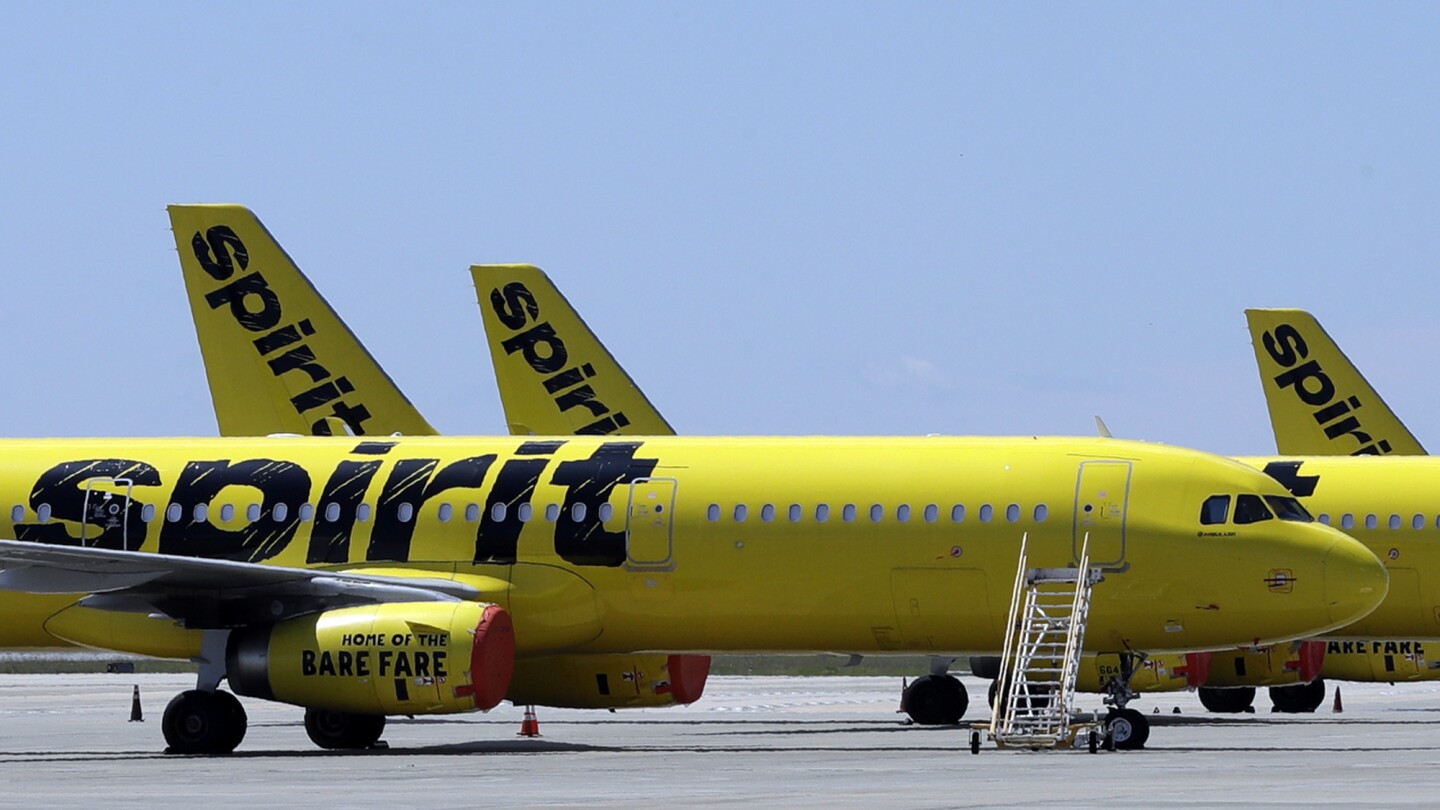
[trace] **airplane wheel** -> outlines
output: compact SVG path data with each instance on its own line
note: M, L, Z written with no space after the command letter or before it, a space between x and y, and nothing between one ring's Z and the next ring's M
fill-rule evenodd
M1326 688L1323 679L1317 679L1307 684L1300 684L1282 687L1270 687L1269 692L1274 711L1285 713L1312 713L1324 702Z
M243 706L237 698L229 692L217 690L214 694L223 711L228 712L229 718L230 737L226 742L228 751L233 751L243 740L248 730L248 718Z
M1050 695L1044 692L1038 691L1031 694L1030 701L1033 708L1041 708L1048 705L1050 700ZM991 682L987 697L988 704L992 710L994 708L998 690L998 680ZM1033 687L1038 690L1044 687Z
M917 679L906 688L902 696L902 704L910 717L915 723L923 725L958 725L968 706L968 695L964 686L957 678L949 675L928 675Z
M1088 753L1096 754L1099 746L1098 741L1098 735L1095 729L1092 728L1088 733Z
M1217 713L1239 713L1249 710L1253 703L1256 690L1252 687L1230 688L1202 687L1198 690L1201 703L1207 710Z
M1136 710L1126 708L1112 711L1106 720L1108 738L1115 750L1137 750L1143 748L1149 736L1149 724L1145 716Z
M322 748L334 750L343 749L364 749L376 744L385 728L385 717L381 715L368 715L309 708L305 714L305 726L307 733L315 744Z
M979 754L981 746L981 737L979 731L972 731L970 737L970 750L973 756Z
M246 723L243 710L233 696L226 693L189 690L179 694L167 705L162 720L162 730L171 753L184 754L223 754L232 752L244 736Z

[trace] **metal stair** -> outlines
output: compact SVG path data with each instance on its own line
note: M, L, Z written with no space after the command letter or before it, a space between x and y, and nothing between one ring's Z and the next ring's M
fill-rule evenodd
M1075 736L1082 725L1073 722L1074 692L1079 669L1093 586L1104 578L1099 569L1089 568L1088 534L1084 537L1078 568L1027 568L1027 534L1022 541L1001 663L999 683L988 734L1000 747L1053 748L1074 744Z

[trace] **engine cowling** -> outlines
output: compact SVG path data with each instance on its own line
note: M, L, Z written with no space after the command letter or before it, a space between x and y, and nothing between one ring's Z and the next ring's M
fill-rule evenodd
M589 709L649 708L689 704L701 698L709 671L711 658L701 655L633 654L569 654L525 658L517 663L508 698L514 704Z
M510 686L515 660L514 632L509 614L498 605L466 602L439 602L381 604L332 610L265 626L254 626L232 631L227 650L228 681L237 694L321 709L362 714L437 714L489 709L501 702Z

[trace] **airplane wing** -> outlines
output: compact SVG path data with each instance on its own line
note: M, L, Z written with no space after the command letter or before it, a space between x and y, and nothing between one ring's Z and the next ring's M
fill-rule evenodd
M482 595L474 586L437 576L394 576L345 571L300 569L241 562L115 550L0 540L0 589L30 593L66 593L89 594L80 600L82 606L106 610L165 614L197 629L232 627L256 621L274 621L336 607L385 602L474 601Z
M1312 315L1301 309L1246 309L1246 316L1279 453L1285 454L1318 455L1426 455L1425 449Z

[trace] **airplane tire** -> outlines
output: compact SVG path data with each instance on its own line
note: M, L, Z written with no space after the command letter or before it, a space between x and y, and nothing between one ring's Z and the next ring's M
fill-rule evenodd
M1324 701L1326 689L1323 679L1317 679L1307 684L1300 684L1282 687L1270 687L1269 692L1274 711L1284 713L1313 713Z
M305 728L312 741L321 748L332 750L369 748L378 741L385 727L386 716L359 714L310 708L305 713Z
M1050 696L1044 693L1032 693L1030 700L1033 705L1037 708L1045 706L1049 704ZM987 702L991 709L994 708L998 690L998 680L991 682L987 696Z
M1208 711L1216 713L1239 713L1244 712L1251 708L1253 704L1256 690L1252 687L1227 688L1209 687L1202 687L1198 690L1201 703Z
M1145 716L1136 710L1126 708L1112 711L1106 719L1108 740L1115 750L1137 750L1143 748L1149 737L1149 724Z
M162 720L162 730L170 753L185 754L226 754L234 750L244 736L246 723L242 707L236 715L240 703L227 693L188 690L174 697L166 707Z
M956 677L948 675L928 675L917 679L906 688L902 696L902 703L908 715L917 725L958 725L968 706L968 695L964 686Z

